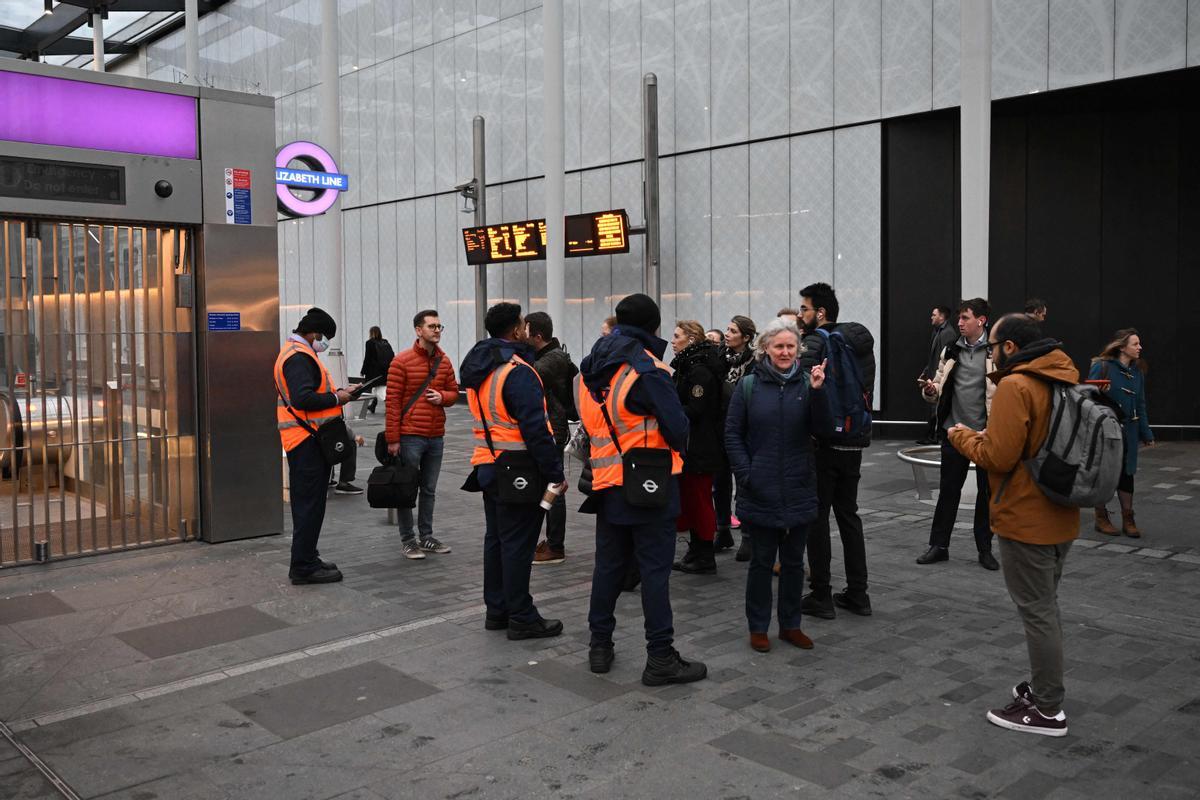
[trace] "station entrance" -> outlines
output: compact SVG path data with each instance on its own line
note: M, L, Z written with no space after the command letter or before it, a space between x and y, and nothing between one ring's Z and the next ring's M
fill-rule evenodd
M2 219L0 223L0 338L0 564L12 564L183 540L195 535L196 500L194 334L190 308L177 308L176 277L191 274L191 234L184 228Z

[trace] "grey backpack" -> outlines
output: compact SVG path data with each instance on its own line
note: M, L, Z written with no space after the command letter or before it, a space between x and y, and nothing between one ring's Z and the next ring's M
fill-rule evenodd
M1047 382L1052 396L1050 429L1044 442L1036 454L1024 462L1035 483L1050 500L1060 505L1072 507L1096 507L1106 504L1115 493L1123 469L1124 453L1122 430L1119 413L1108 398L1094 385L1074 385L1057 382Z

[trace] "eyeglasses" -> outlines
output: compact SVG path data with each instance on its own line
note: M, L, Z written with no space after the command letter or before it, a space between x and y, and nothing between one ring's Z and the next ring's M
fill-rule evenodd
M994 348L1003 344L1000 342L988 341L985 346L985 350L988 355L992 354Z
M440 331L444 330L446 326L442 324L429 324L425 326L428 330L436 331Z

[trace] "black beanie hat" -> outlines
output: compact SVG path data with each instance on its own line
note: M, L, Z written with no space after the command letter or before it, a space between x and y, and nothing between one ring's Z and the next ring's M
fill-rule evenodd
M507 302L499 302L488 309L485 315L485 329L491 337L500 337L514 329L521 317L521 306L515 303Z
M335 336L337 328L335 321L328 313L318 307L314 307L309 309L296 328L296 332L302 335L309 333L319 333L327 339L331 339Z
M627 296L618 303L615 310L618 325L634 326L652 334L659 329L661 320L659 308L652 298L642 293L636 293Z

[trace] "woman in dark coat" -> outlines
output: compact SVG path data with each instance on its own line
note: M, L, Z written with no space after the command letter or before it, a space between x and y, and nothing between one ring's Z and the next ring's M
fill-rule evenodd
M724 344L721 351L726 373L723 389L723 416L728 407L733 388L745 373L753 369L755 352L753 345L757 332L755 321L745 316L737 315L732 317L723 337ZM714 475L714 499L717 521L716 549L721 550L732 548L734 544L731 529L740 527L740 522L732 513L733 487L732 474L727 465ZM749 538L743 533L736 555L736 561L749 561L751 552Z
M751 538L752 556L747 578L746 607L751 646L760 653L770 650L769 630L772 601L772 572L777 556L780 564L778 614L780 639L809 650L813 641L801 631L801 605L804 578L803 563L808 526L817 516L818 506L812 444L812 436L832 433L832 417L824 387L824 362L812 368L811 375L802 371L797 360L801 336L795 324L776 318L758 337L758 360L752 373L744 377L731 397L724 437L726 451L738 485L736 508L744 532Z
M361 373L365 381L387 376L388 369L395 355L391 345L382 335L380 327L372 326L365 347L364 361L361 369ZM386 397L386 387L382 383L373 390L373 397L367 410L375 414L378 400L381 396Z
M677 322L672 343L676 355L671 365L679 398L688 416L690 429L680 485L682 511L676 522L676 531L691 531L688 552L672 567L686 573L715 574L714 542L716 519L712 496L713 474L726 465L721 440L724 363L717 346L707 339L703 327L695 320L682 320Z
M1154 437L1149 425L1146 409L1145 368L1141 358L1142 347L1138 333L1133 327L1117 331L1108 346L1093 360L1089 374L1090 380L1108 380L1107 396L1122 409L1125 461L1117 492L1122 514L1122 530L1118 531L1111 523L1106 507L1095 507L1095 527L1098 532L1110 535L1121 533L1139 539L1141 535L1135 524L1133 507L1134 477L1137 467L1139 445L1154 446Z

